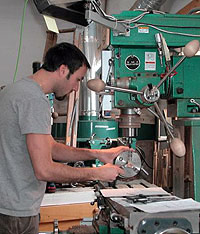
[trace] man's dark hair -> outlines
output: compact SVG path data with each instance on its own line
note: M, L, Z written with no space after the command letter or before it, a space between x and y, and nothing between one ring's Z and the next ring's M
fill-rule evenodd
M69 73L68 78L69 78L71 74L72 74L82 66L84 65L88 68L90 68L90 65L87 59L83 53L74 45L69 43L64 42L59 44L58 44L48 50L45 56L44 61L42 68L46 70L46 71L53 72L57 70L61 65L65 65L69 68Z

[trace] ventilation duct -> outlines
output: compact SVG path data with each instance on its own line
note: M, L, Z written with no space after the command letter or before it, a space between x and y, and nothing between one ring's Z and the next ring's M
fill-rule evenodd
M163 5L166 0L136 0L136 1L131 9L131 10L136 9L140 9L155 10L159 10L162 5Z
M87 81L91 79L93 79L99 77L99 71L101 67L101 54L99 50L98 51L99 45L99 44L102 40L101 36L100 31L101 26L94 22L91 22L88 26L84 28L84 42L83 46L84 52L91 66L91 69L89 70L81 83L80 105L80 115L83 116L93 116L98 117L99 115L99 98L97 94L93 91L87 88Z
M85 18L85 8L86 0L32 0L35 4L37 9L40 13L45 15L52 16L52 17L67 21L84 26L87 26L88 24L87 20Z

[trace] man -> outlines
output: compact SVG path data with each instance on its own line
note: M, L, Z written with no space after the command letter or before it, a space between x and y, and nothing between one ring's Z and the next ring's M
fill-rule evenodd
M42 68L32 75L16 82L8 86L0 92L0 107L1 111L0 118L0 184L1 188L0 193L1 197L0 202L0 234L34 234L38 233L38 215L40 206L46 187L46 182L75 182L91 180L113 181L123 170L116 166L112 165L113 159L120 153L129 149L126 147L120 147L104 150L97 150L74 148L56 142L50 135L50 104L45 94L54 93L57 99L61 99L74 90L77 91L80 83L90 65L85 57L79 49L72 45L67 43L61 43L50 49L47 53ZM69 162L81 160L90 160L96 158L107 164L97 168L74 168L58 162Z

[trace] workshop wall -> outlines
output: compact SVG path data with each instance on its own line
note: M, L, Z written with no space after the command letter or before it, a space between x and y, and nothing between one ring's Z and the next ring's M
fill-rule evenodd
M0 50L0 86L5 85L13 82L18 52L20 36L20 30L21 22L23 11L24 1L20 0L1 0L0 5ZM21 53L16 80L21 78L32 73L32 61L41 61L43 54L46 38L46 26L43 19L42 15L39 14L32 0L29 0L27 6L26 15L25 15L23 36ZM116 13L120 13L121 11L130 9L134 5L135 0L107 0L107 13L111 14ZM162 10L173 13L177 12L180 9L190 2L189 0L167 0L165 4L163 5ZM59 28L69 28L73 27L73 24L62 21L58 21ZM60 38L59 41L64 39Z
M0 74L1 72L0 81L0 86L13 82L13 80L15 69L18 51L20 35L20 30L21 20L23 12L24 1L20 0L1 0L0 5L0 44ZM44 49L44 43L45 33L46 27L44 23L41 15L39 15L32 1L29 1L27 7L24 25L24 29L20 62L19 63L19 68L17 78L18 79L31 73L32 71L32 60L40 60Z

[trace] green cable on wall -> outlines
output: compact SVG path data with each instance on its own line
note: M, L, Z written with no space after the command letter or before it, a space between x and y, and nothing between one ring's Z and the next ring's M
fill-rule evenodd
M24 26L24 20L27 6L28 0L25 0L24 3L23 13L21 23L20 34L20 38L18 52L15 71L13 81L13 84L16 80L16 77L18 69L19 61L21 53L22 41L23 32Z

